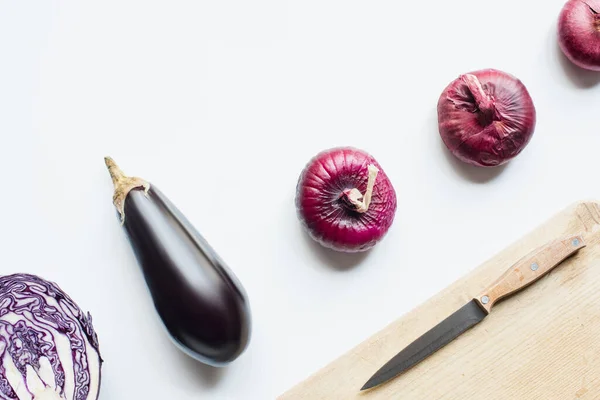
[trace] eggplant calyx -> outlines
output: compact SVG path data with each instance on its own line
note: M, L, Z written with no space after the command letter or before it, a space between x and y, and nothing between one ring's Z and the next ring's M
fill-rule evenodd
M354 210L360 213L364 213L368 211L372 196L375 181L378 174L379 170L375 165L369 163L368 168L368 177L367 188L364 195L356 188L350 189L345 190L342 194L344 200L353 206Z
M125 220L125 213L124 208L125 200L129 192L134 189L143 187L146 197L150 188L150 183L138 177L129 177L125 175L112 158L107 156L104 159L115 188L113 196L113 203L120 215L121 219L121 225L123 225Z

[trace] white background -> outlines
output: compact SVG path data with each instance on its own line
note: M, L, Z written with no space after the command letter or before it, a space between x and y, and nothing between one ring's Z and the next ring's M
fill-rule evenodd
M457 279L570 203L600 195L598 151L600 144L600 75L574 69L560 54L555 40L556 22L563 0L542 2L461 0L401 1L307 0L135 1L0 1L0 112L2 197L0 273L31 272L57 282L94 318L105 360L101 400L157 399L269 399L280 394ZM217 370L197 364L175 349L162 330L130 247L114 213L111 182L102 162L109 154L129 173L147 178L171 198L235 271L250 296L254 325L251 346L233 365ZM317 152L338 145L353 145L373 153L391 179L399 196L396 219L386 239L366 256L344 256L325 251L308 239L297 222L294 206L295 183L305 163ZM463 166L445 152L437 131L436 102L443 88L461 73L490 66L518 76L530 90L538 112L537 130L525 151L503 169L483 170Z

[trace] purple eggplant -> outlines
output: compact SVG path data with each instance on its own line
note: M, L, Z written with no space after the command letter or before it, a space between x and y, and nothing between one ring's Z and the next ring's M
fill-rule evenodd
M226 365L238 358L248 346L251 330L251 313L246 292L236 277L215 251L187 219L157 187L138 177L126 177L110 157L106 157L105 162L115 187L113 202L145 279L156 310L172 340L179 349L200 362L217 367Z

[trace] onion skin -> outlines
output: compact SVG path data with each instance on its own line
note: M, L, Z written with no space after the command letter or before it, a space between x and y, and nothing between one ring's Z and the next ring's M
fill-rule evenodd
M570 0L565 3L560 13L558 25L558 40L560 48L567 58L574 64L584 69L595 71L600 71L600 0Z
M353 253L366 251L374 247L386 234L393 223L397 206L396 194L393 186L382 168L374 158L366 152L352 147L337 147L320 152L309 161L301 173L297 182L295 203L298 217L302 225L307 231L310 237L323 246L339 252ZM369 173L376 170L370 202L360 213L350 200L352 197L351 190L356 189L367 198Z
M249 344L251 328L251 314L246 292L231 270L203 237L169 199L155 186L139 178L126 177L108 156L105 160L115 184L114 202L131 245L142 271L156 310L166 330L176 347L199 362L216 367L221 367L231 363L243 353Z
M506 163L521 153L533 136L536 123L536 110L532 99L526 87L519 79L505 72L493 69L485 69L464 74L453 81L446 87L440 96L437 105L439 133L444 143L453 155L465 163L480 167L495 167Z

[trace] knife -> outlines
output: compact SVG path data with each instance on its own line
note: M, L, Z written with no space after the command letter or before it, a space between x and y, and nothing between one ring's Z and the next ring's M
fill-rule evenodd
M460 335L480 322L490 313L493 306L500 300L519 291L536 281L550 271L575 252L586 246L581 235L575 235L547 243L526 255L509 268L503 275L476 297L406 347L379 369L362 387L361 391L375 387L403 373L452 341Z

